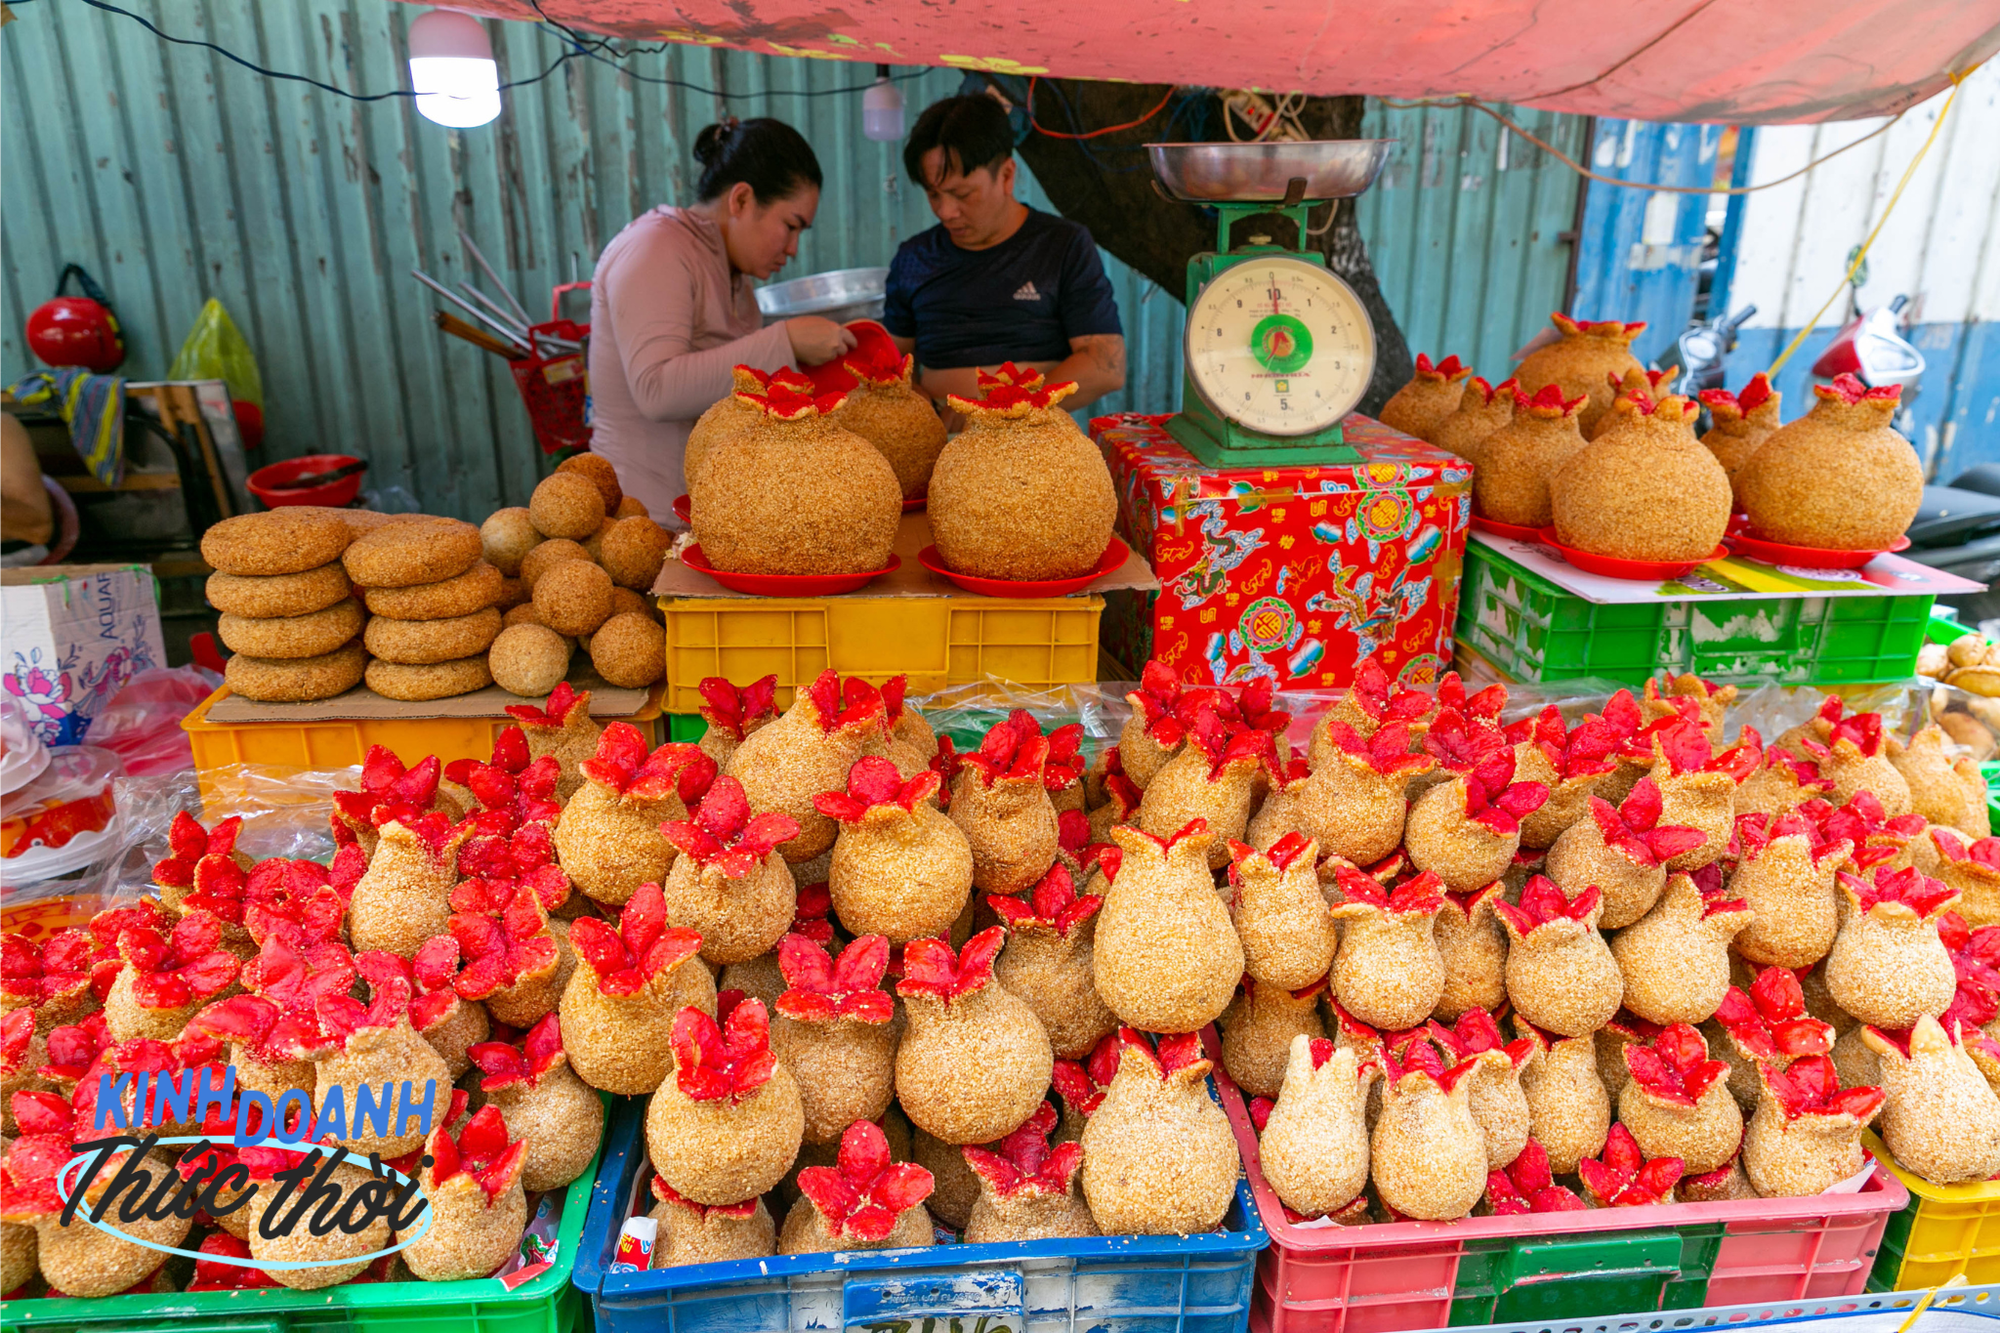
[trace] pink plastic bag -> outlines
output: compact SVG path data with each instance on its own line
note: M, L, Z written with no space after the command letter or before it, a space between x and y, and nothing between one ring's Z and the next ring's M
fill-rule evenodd
M182 720L221 684L220 677L199 667L148 670L135 675L90 723L87 743L116 753L123 762L128 775L143 776L194 770L191 743L180 725Z

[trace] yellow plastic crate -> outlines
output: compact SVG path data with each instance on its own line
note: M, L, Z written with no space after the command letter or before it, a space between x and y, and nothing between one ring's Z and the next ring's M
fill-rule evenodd
M857 597L852 595L817 599L661 598L666 634L666 711L691 715L700 709L699 681L717 675L739 684L776 674L779 706L788 706L795 686L808 684L828 668L877 683L906 674L912 697L991 677L1035 689L1096 680L1100 622L1105 603L1101 595L1018 600L981 597Z
M1873 1291L1930 1289L1960 1274L1974 1286L2000 1282L2000 1180L1940 1187L1901 1168L1874 1132L1864 1131L1863 1143L1906 1187L1912 1196L1909 1206L1891 1218L1868 1287Z
M327 770L359 765L371 746L384 745L408 765L435 753L445 764L460 758L489 759L496 736L513 722L508 717L456 718L335 719L296 722L280 721L213 723L206 716L213 705L231 693L225 685L194 709L181 723L190 740L204 803L228 799L232 792L222 771L239 764L271 768ZM621 719L637 727L653 746L666 740L658 685L639 714Z

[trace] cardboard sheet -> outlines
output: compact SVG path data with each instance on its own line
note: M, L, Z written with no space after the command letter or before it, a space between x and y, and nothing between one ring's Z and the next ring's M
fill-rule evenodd
M1608 577L1577 570L1546 544L1486 534L1475 529L1469 539L1495 549L1526 569L1587 600L1598 604L1627 604L1674 600L1721 600L1782 597L1835 597L1962 593L1982 591L1984 586L1889 553L1879 556L1858 571L1812 570L1768 564L1735 554L1704 563L1681 579L1647 582Z
M362 685L332 699L301 703L260 703L229 693L218 699L206 713L208 722L226 724L263 722L306 723L314 721L455 718L505 718L508 705L539 704L542 700L517 696L495 685L471 693L433 701L409 702L387 699ZM573 667L568 678L574 689L591 692L590 714L599 721L629 718L645 710L652 690L619 688L608 685L583 659L583 665Z
M875 579L856 592L841 596L860 598L909 597L960 597L977 596L947 579L931 573L918 561L918 553L933 541L926 513L920 510L904 513L892 549L902 562L899 569ZM757 596L725 588L709 576L669 557L653 587L654 596L673 598L723 598L750 599ZM1085 597L1113 590L1157 590L1160 586L1144 558L1132 552L1117 571L1091 582L1072 596ZM1003 606L1006 599L992 599Z

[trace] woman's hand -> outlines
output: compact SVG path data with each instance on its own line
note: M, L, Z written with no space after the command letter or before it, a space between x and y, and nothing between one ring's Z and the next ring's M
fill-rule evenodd
M785 320L785 327L794 356L801 365L814 366L831 361L853 349L858 344L855 335L838 323L822 317L807 315Z

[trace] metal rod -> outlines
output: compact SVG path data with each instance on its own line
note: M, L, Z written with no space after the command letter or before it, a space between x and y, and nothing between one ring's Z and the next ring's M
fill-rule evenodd
M498 321L484 310L472 304L419 269L412 268L411 275L439 295L443 296L507 339L517 342L525 341L511 327Z
M504 322L511 325L515 324L514 315L487 296L479 289L468 282L461 281L458 285L461 290L485 307ZM525 341L530 327L525 324L516 326L516 337Z
M461 229L459 233L465 248L484 272L496 285L512 312L524 327L534 322L468 235Z

